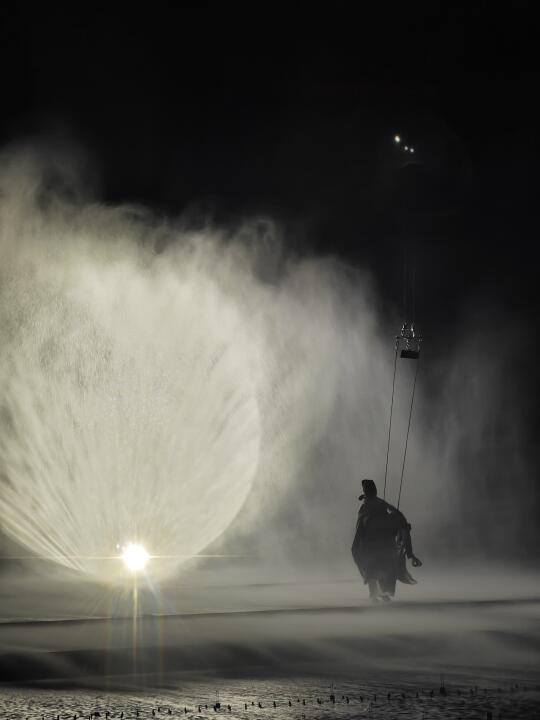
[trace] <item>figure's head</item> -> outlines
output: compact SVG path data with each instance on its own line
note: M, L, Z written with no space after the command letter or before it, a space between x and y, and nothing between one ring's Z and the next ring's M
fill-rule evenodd
M376 485L374 481L370 479L362 479L363 496L362 494L359 499L369 499L373 498L377 496L377 489Z

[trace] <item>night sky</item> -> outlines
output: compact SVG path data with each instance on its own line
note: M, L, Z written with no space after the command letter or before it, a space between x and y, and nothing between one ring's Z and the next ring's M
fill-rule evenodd
M232 227L247 216L269 216L284 224L287 245L294 253L331 255L372 270L387 307L402 303L405 260L416 272L417 317L431 346L443 351L470 319L470 308L479 308L500 331L500 343L517 342L519 351L509 373L521 376L521 390L532 398L538 387L535 329L539 296L535 258L537 215L532 200L538 153L538 127L532 112L537 80L534 74L535 42L531 5L518 2L499 10L491 3L358 3L355 9L336 2L317 10L314 3L240 5L217 3L178 4L174 12L150 3L112 11L85 4L60 9L23 2L2 11L2 79L1 146L29 140L71 145L81 152L89 186L100 201L144 203L158 214L187 215L193 223L207 216ZM395 132L415 148L414 162L391 142ZM532 427L538 425L538 404L530 408Z

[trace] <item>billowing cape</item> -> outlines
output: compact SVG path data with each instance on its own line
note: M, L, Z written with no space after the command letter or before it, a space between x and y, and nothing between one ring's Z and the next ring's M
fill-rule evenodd
M413 555L410 531L410 526L402 513L384 500L376 497L365 501L359 510L355 536L351 550L355 562L365 582L373 578L383 582L391 592L397 579L406 584L417 584L408 571L405 560Z

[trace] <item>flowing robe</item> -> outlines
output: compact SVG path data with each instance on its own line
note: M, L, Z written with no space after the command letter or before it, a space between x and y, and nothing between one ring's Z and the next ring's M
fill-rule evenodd
M397 580L407 584L417 583L407 570L406 559L413 555L410 533L410 526L402 513L390 504L375 496L365 500L359 510L355 536L351 550L355 562L365 582L377 579L382 592L393 595Z

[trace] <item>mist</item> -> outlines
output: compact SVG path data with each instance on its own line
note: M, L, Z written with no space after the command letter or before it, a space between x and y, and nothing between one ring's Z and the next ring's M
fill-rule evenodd
M52 158L32 148L4 151L0 171L0 510L5 574L42 573L101 584L126 582L117 554L126 541L143 540L152 556L152 582L173 583L192 572L224 584L236 577L276 582L357 577L350 554L362 477L372 477L383 492L394 337L404 318L385 305L369 268L351 268L333 257L293 256L286 249L286 230L268 218L250 218L232 228L191 222L189 218L159 218L143 207L110 207L87 197L77 162L65 154ZM501 343L491 315L469 309L472 319L448 346L425 339L400 507L412 524L415 550L426 562L417 579L441 574L440 562L521 562L534 539L531 456L525 424L507 369L519 347ZM399 362L386 499L396 504L413 370L412 363Z

